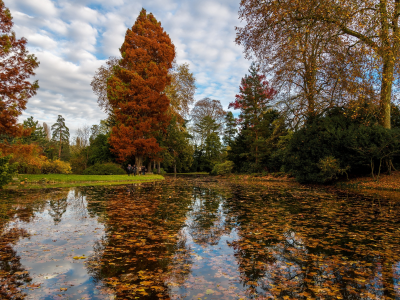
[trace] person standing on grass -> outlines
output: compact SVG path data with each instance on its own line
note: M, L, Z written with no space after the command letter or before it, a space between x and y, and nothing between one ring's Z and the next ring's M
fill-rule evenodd
M136 176L137 168L135 164L133 167L133 172L134 176Z
M131 175L133 170L132 171L132 167L129 163L127 169L128 176L130 176Z
M142 166L142 174L145 175L145 166Z

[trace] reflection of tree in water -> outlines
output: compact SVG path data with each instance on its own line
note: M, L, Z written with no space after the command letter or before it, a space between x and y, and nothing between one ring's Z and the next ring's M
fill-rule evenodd
M43 199L49 194L42 191L26 191L22 192L16 191L2 191L0 194L1 209L0 222L0 299L24 299L27 295L22 293L20 287L29 283L31 279L27 270L25 270L21 263L21 259L13 248L19 239L29 237L29 234L24 230L12 227L12 222L24 222L28 223L33 221L35 213L44 210L46 203Z
M144 185L128 191L126 187L118 187L105 193L106 213L105 225L107 234L105 238L96 244L94 254L87 263L88 270L95 280L105 282L107 286L115 290L118 297L130 299L155 299L168 297L169 283L183 282L191 269L191 257L183 236L179 235L184 225L186 212L190 203L189 192L171 184L162 188L158 185ZM89 202L94 199L90 197Z
M46 206L46 202L42 199L50 194L42 191L0 191L0 223L12 220L17 220L28 223L31 222L34 217L35 213L39 212L44 210Z
M195 188L194 191L191 209L193 210L188 215L188 230L194 241L199 244L217 245L221 237L225 232L224 214L222 204L223 197L214 189L202 188Z
M31 281L28 270L27 272L22 265L19 257L13 247L14 244L22 237L27 237L28 235L25 230L16 229L12 229L5 232L1 229L0 234L0 299L23 299L27 296L20 291L20 287Z
M66 197L62 197L64 198L59 198L50 200L49 204L50 206L49 214L53 219L55 225L59 224L61 222L63 214L66 212L68 205L68 198Z
M76 189L76 193L78 193L79 197L85 198L87 203L87 212L91 218L98 217L103 218L106 212L106 200L111 193L112 195L112 188L99 186L94 189L87 187L80 187Z
M245 198L239 188L235 196L236 200L230 202L229 212L234 216L231 221L240 224L238 231L241 238L233 244L243 284L248 288L247 292L250 298L255 298L259 295L274 299L396 299L400 294L394 283L398 281L398 270L394 267L398 263L400 251L398 232L400 224L393 222L400 217L400 205L389 202L379 203L364 198L350 197L342 198L327 194L319 197L308 192L294 192L291 197L276 190L268 192L261 201Z

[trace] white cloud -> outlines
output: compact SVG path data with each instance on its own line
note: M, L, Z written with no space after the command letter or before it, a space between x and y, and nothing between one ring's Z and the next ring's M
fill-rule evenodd
M49 17L53 17L57 15L57 9L55 6L53 1L49 0L40 0L40 3L36 1L26 0L11 0L13 1L9 1L5 2L6 6L7 6L11 9L12 9L23 12L29 12L30 15L32 13L36 15L47 18Z
M25 35L25 36L28 40L31 46L36 46L49 51L57 48L58 44L58 43L47 35L45 31L40 33L30 33Z
M176 46L178 63L188 62L196 76L198 85L197 99L208 97L221 100L225 108L233 101L242 77L246 73L250 63L243 58L242 48L235 44L235 26L239 25L238 17L239 1L226 0L202 1L178 0L118 0L114 1L98 0L4 0L14 16L15 30L18 37L27 37L30 51L36 55L41 63L36 76L41 88L36 96L29 102L23 118L32 115L38 120L53 123L59 113L64 116L72 132L81 125L98 123L105 115L97 106L96 98L91 89L90 82L94 73L107 57L118 55L127 28L132 26L142 7L153 13L170 36Z

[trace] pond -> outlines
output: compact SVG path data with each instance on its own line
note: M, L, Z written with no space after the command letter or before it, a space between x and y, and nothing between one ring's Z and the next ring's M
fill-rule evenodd
M288 183L268 182L240 183L214 179L210 177L188 178L171 178L163 182L111 187L88 187L34 191L4 191L0 193L0 299L400 299L400 217L399 194L383 196L308 187Z

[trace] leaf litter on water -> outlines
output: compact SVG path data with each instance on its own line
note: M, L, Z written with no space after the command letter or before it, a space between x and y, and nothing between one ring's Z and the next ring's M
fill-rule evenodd
M82 188L66 206L60 202L53 205L52 222L57 223L56 228L61 226L69 208L79 218L96 220L89 234L85 228L77 228L66 245L45 247L46 252L33 252L45 262L54 259L54 249L67 253L56 266L66 266L69 258L75 268L81 267L98 283L99 293L91 294L91 299L107 299L111 292L118 299L240 299L381 299L381 295L395 299L399 292L399 223L399 202L384 198L312 187L264 182L253 185L245 185L221 180L213 183L196 180L175 179L162 183L110 188ZM8 199L2 214L0 261L13 266L10 270L0 269L1 286L8 286L7 295L26 295L46 289L51 293L51 284L64 288L62 273L51 277L41 285L28 283L35 279L35 269L25 270L18 257L22 253L28 257L31 244L19 249L19 242L30 236L29 232L15 226L16 222L35 222L37 212L46 210L40 195L28 194ZM92 245L88 255L83 255L81 248L87 235L99 234L93 231L102 232ZM78 296L80 287L77 283L63 292ZM65 237L50 238L49 244L62 241ZM83 195L88 203L79 207L82 199L76 195ZM75 249L65 248L73 241ZM37 234L42 237L47 229ZM58 279L52 284L50 278ZM60 191L61 198L66 196Z

